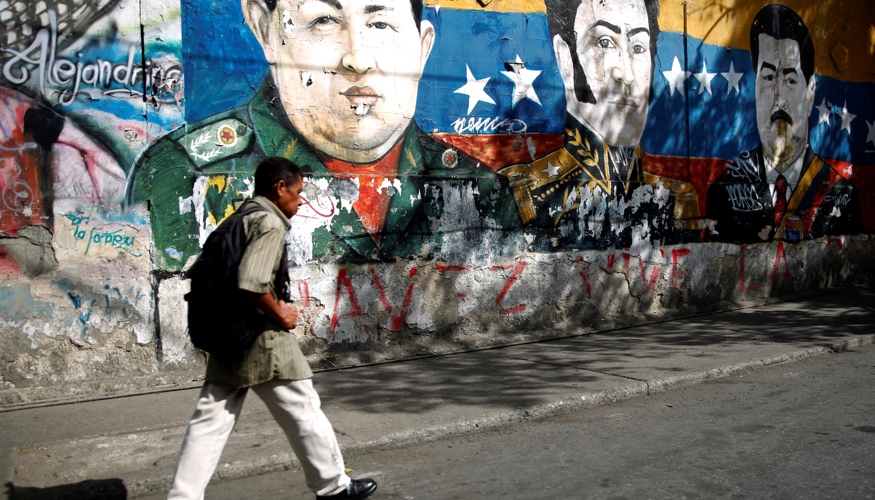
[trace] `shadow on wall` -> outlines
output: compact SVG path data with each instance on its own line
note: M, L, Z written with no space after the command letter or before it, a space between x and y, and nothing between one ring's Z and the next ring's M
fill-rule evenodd
M489 353L477 352L420 361L406 361L403 366L390 364L375 368L359 369L358 376L333 378L330 372L318 374L319 383L332 385L336 389L329 404L335 408L354 407L367 412L378 413L386 411L417 413L458 406L479 405L506 411L543 404L543 388L561 380L564 384L574 380L580 387L598 383L606 373L630 374L632 370L658 366L668 374L688 372L690 360L698 357L723 356L743 339L746 345L782 342L803 347L828 344L851 335L869 335L875 320L875 287L860 288L857 301L849 305L846 294L814 296L781 306L695 318L684 324L672 323L671 330L660 324L543 342L533 345L491 349ZM677 368L650 361L669 358L677 359ZM411 363L423 363L423 371L410 370ZM830 311L846 311L840 318ZM465 390L446 390L461 387Z
M128 498L128 492L122 480L116 478L108 479L88 480L80 482L43 488L15 486L12 482L6 483L7 490L6 495L11 500L31 500L56 499L77 500L82 499L123 500Z

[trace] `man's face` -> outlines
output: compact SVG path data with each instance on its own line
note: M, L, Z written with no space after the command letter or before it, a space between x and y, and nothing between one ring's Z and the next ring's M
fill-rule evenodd
M768 35L760 34L755 88L758 131L765 155L776 169L782 171L789 166L804 152L808 139L808 119L812 109L814 93L814 78L807 84L801 68L801 56L798 43L790 39L776 39Z
M569 54L563 56L559 51L569 52L566 44L553 38L565 88L568 111L601 136L608 144L616 146L635 146L639 143L647 118L652 72L648 18L643 1L621 1L583 0L577 10L574 25L576 35L577 53L583 72L595 98L596 103L585 103L577 100L574 93L573 67Z
M288 218L292 218L297 212L302 200L300 195L303 190L303 179L299 178L293 183L288 185L284 180L276 184L277 196L275 204L284 215Z
M341 160L358 163L375 161L391 149L402 135L414 115L419 81L432 46L434 31L430 23L423 21L419 31L416 26L409 0L281 0L262 27L248 18L261 44L273 72L284 108L296 129L319 150Z

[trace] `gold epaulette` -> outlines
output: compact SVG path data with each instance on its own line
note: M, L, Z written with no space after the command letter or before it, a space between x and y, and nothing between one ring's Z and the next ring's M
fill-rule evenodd
M535 219L539 205L550 195L578 176L582 171L581 165L564 149L560 149L529 164L511 165L498 172L507 177L513 190L518 209L523 223L528 223Z

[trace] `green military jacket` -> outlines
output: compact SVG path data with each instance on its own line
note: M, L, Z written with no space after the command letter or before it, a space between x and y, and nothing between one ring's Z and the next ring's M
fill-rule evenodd
M312 261L334 260L354 262L391 261L397 258L460 258L477 249L494 252L505 244L510 248L520 223L513 196L506 179L424 133L412 121L404 136L397 178L400 182L400 192L395 192L378 242L368 234L357 214L340 201L350 186L329 173L311 145L301 138L286 116L270 77L248 104L210 117L172 132L150 147L139 160L131 177L127 202L132 205L146 204L150 217L155 249L152 256L157 268L168 271L180 271L191 257L197 254L208 233L251 194L251 178L258 163L267 156L283 156L304 167L309 181L305 196L327 196L332 199L331 221L312 230Z

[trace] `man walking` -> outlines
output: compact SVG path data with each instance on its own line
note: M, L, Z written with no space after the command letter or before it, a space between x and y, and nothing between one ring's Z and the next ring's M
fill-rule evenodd
M289 220L298 210L303 183L302 173L297 165L284 158L270 157L260 163L255 172L255 196L252 201L265 209L245 215L243 221L246 238L246 247L239 265L237 284L247 298L264 316L262 332L248 349L237 358L221 358L210 355L206 375L196 408L185 435L169 499L200 499L217 465L222 450L239 416L246 395L250 388L262 399L284 431L303 468L308 486L321 499L362 499L371 495L378 487L372 479L352 480L344 473L344 462L331 425L320 408L320 399L312 384L312 372L293 335L289 331L297 326L297 309L279 298L274 282L285 252L285 235L291 226Z

